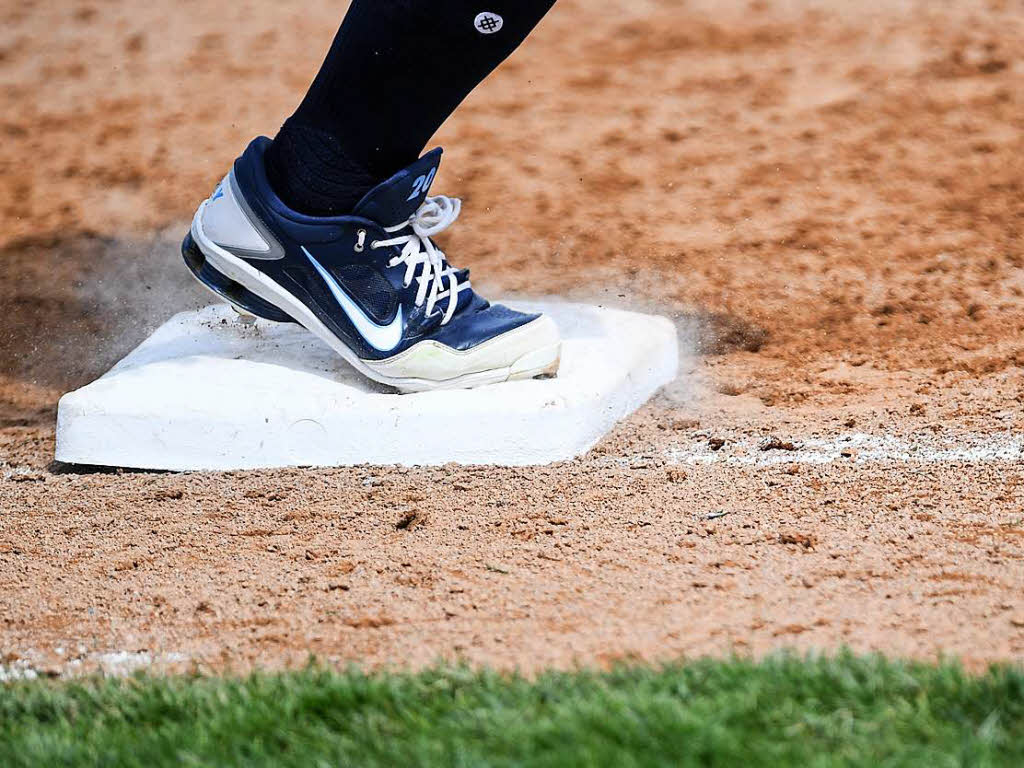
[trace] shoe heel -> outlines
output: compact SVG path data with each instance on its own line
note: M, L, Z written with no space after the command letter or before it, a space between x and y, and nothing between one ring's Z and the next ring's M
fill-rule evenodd
M189 231L183 241L181 249L184 262L195 278L208 289L230 304L238 313L244 322L247 317L255 317L277 322L295 322L288 314L258 296L220 272L211 265Z

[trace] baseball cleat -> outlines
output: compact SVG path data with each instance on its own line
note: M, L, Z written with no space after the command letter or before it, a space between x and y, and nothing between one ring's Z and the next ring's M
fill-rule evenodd
M547 316L523 313L488 302L472 291L468 270L453 268L431 238L448 228L459 216L461 201L444 196L427 197L442 155L437 148L367 193L349 216L312 217L291 210L274 194L265 175L263 155L271 140L261 137L254 140L208 199L200 205L182 247L186 264L199 281L229 302L242 314L304 325L367 377L406 392L458 388L557 374L561 344L555 323Z

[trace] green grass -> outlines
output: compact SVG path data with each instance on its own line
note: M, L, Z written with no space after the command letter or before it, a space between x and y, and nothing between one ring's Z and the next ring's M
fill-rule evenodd
M279 675L258 674L244 679L176 678L89 679L77 682L24 682L0 686L0 766L102 765L117 766L417 766L606 765L620 767L656 765L713 766L1024 766L1024 670L1001 666L975 677L950 664L931 666L844 654L836 658L701 661L658 668L626 667L609 672L548 673L534 680L457 668L440 668L416 674L371 674L315 668Z

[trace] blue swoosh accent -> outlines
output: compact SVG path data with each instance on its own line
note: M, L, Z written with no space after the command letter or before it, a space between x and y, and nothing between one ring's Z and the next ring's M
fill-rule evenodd
M402 308L400 304L395 317L389 325L379 325L369 318L337 282L317 261L304 246L300 246L303 252L325 282L337 302L353 325L368 345L381 352L391 351L399 345L402 339L403 327Z

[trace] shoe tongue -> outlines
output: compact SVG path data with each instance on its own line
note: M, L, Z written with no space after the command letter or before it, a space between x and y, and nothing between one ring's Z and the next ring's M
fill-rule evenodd
M440 147L431 151L407 167L372 189L362 198L353 211L354 215L367 218L384 226L393 226L406 221L413 215L426 198L439 166L442 151Z

